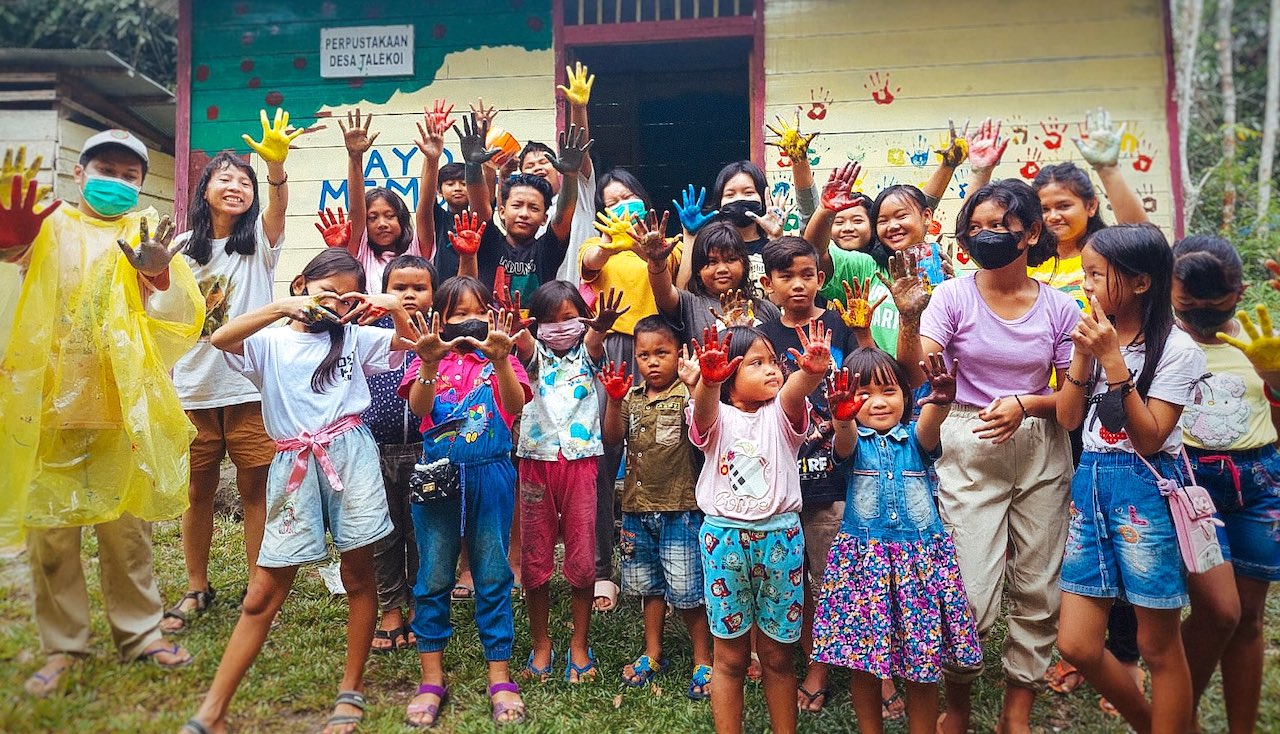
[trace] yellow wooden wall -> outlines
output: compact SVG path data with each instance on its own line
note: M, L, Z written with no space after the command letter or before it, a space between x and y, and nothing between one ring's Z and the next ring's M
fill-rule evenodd
M766 121L780 114L792 120L798 108L803 129L822 132L814 142L819 182L847 159L863 163L863 187L871 196L888 183L922 184L937 164L933 153L950 117L959 125L989 116L1004 120L1003 134L1013 138L994 176L1030 178L1038 166L1072 159L1088 169L1072 142L1087 109L1107 106L1116 122L1129 122L1120 164L1129 184L1139 191L1153 221L1172 237L1174 208L1166 115L1164 9L1159 0L1075 0L1071 2L954 0L948 3L811 0L766 0L765 11ZM944 235L950 235L969 168L962 165L940 208ZM787 180L774 147L767 148L770 180Z

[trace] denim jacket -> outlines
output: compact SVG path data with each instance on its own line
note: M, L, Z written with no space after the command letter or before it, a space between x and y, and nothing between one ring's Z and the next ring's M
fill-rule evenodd
M926 477L926 469L940 454L940 448L930 455L919 445L913 421L910 425L899 424L885 435L864 426L857 426L857 442L853 456L844 462L848 480L842 531L857 537L903 542L913 542L927 539L944 531Z

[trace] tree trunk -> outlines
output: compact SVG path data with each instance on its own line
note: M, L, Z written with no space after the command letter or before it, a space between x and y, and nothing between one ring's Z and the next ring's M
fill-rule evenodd
M1237 194L1234 180L1236 155L1237 106L1234 79L1232 26L1233 0L1218 0L1217 15L1217 33L1216 48L1218 56L1219 79L1223 105L1222 120L1222 148L1224 181L1221 220L1221 230L1224 234L1230 231L1234 222Z
M1194 92L1194 70L1203 13L1203 0L1179 0L1175 4L1175 27L1174 38L1176 61L1176 97L1179 134L1180 169L1179 176L1184 194L1183 223L1189 224L1198 205L1200 186L1192 180L1187 152Z
M1280 0L1270 0L1269 35L1267 54L1266 98L1258 174L1259 187L1257 208L1259 229L1265 234L1269 224L1268 217L1270 206L1274 158L1276 153L1277 128L1280 128Z

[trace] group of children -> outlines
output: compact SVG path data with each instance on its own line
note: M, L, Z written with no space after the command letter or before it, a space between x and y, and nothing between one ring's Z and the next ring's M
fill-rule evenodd
M172 248L142 232L139 250L124 245L136 309L158 309L196 275L205 308L183 314L203 337L174 369L177 394L195 427L183 537L190 591L162 619L155 602L139 613L147 630L120 649L176 666L191 656L159 635L182 630L216 599L207 572L216 466L228 452L237 467L250 572L243 608L207 696L183 732L223 732L232 695L266 639L300 566L338 552L349 605L347 659L327 734L354 732L364 714L363 672L369 653L416 647L422 678L404 716L411 727L433 727L445 713L451 600L465 579L486 661L493 721L515 724L528 716L516 680L585 682L600 675L590 642L591 610L614 605L613 556L617 545L623 592L643 598L644 650L621 671L624 684L641 688L665 671L663 621L672 606L692 639L688 698L709 699L717 732L742 730L745 678L759 674L774 731L795 731L799 712L823 709L831 665L852 670L850 694L862 732L876 732L905 708L911 732L967 731L972 687L982 674L982 645L1007 603L1001 731L1028 731L1037 689L1087 679L1137 731L1183 731L1220 660L1232 731L1254 727L1261 684L1263 600L1280 570L1280 548L1270 528L1280 497L1273 407L1280 405L1280 343L1264 310L1260 326L1232 319L1245 291L1239 255L1220 237L1188 237L1171 248L1117 172L1119 135L1100 111L1078 147L1100 177L1120 225L1105 226L1089 176L1070 162L1044 168L1034 182L990 179L1004 149L997 124L950 136L926 188L893 185L872 198L857 192L858 164L843 165L819 189L806 165L809 136L780 121L775 142L792 160L804 235L786 235L762 171L748 160L725 165L709 194L689 188L676 206L678 234L629 171L594 172L586 111L593 76L569 69L569 123L554 148L532 142L516 155L489 145L495 109L478 105L456 125L441 101L419 123L423 170L417 214L386 188L352 195L350 213L321 213L324 249L292 280L288 298L269 296L287 202L288 117L263 123L269 197L260 212L257 175L232 154L210 161L193 196L192 227ZM1218 508L1223 566L1187 574L1161 477L1207 486ZM13 225L3 253L33 276L51 248L20 173L0 223ZM49 662L27 686L45 695L84 645L61 642L40 590L54 583L39 533L30 533L38 617ZM962 274L928 234L938 198L966 158L976 180L956 219L955 239L977 270ZM550 629L550 586L559 542L571 597L572 637L558 654ZM363 190L363 157L378 135L358 110L341 125L353 193ZM515 586L522 586L532 649L513 671ZM1127 636L1151 674L1151 699L1118 651ZM463 163L439 167L447 130L456 130ZM614 479L625 460L620 537L615 538ZM114 144L112 155L139 155L134 145ZM795 642L808 666L797 681Z

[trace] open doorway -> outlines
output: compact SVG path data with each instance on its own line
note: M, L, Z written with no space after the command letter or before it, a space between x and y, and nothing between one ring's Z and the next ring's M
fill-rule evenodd
M582 61L597 78L591 100L591 132L596 141L592 151L598 173L620 166L631 171L648 190L654 207L660 211L670 206L687 184L710 187L719 169L729 162L752 157L750 66L752 39L732 37L653 43L577 46L565 49L568 62Z

